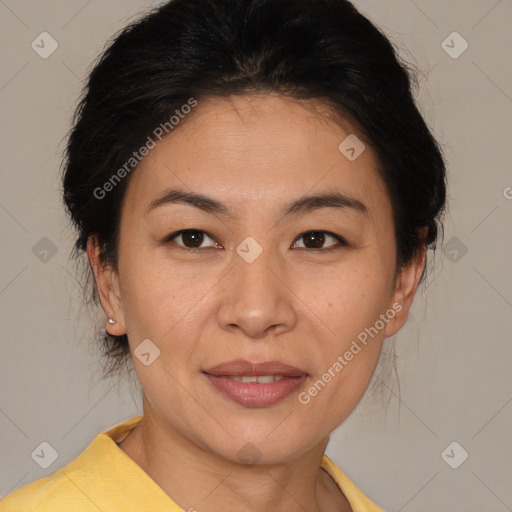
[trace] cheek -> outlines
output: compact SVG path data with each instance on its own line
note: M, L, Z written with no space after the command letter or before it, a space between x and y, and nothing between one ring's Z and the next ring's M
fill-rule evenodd
M329 269L311 267L310 271L302 273L298 278L294 286L300 298L304 297L304 302L310 312L310 316L317 316L331 334L335 345L339 348L339 344L358 335L361 331L375 323L379 316L389 306L389 299L392 289L392 269L382 260L382 265L372 251L366 255L361 252L354 252L340 264Z
M309 295L307 303L311 310L308 316L319 325L323 326L322 331L327 334L318 337L316 353L321 355L318 366L319 372L314 377L313 386L304 398L315 411L319 419L329 417L330 421L341 422L357 403L364 394L378 360L382 347L386 325L394 316L394 310L382 319L381 315L386 314L390 308L389 299L392 280L391 269L376 264L377 260L370 253L368 257L360 257L341 267L329 274L320 273L316 276L312 275L309 282L303 280L302 294L313 287L315 292Z
M174 340L178 340L177 347L173 347L172 352L187 350L187 339L194 340L205 322L202 301L212 287L213 273L206 273L191 275L189 266L188 270L164 257L152 254L148 252L126 254L121 266L120 260L121 291L127 331L130 343L134 345L146 338L153 340L161 349L168 346Z
M129 246L121 246L119 262L120 287L127 334L132 348L144 339L148 338L152 340L158 338L163 320L166 316L166 310L168 315L169 329L172 321L172 310L167 312L167 305L162 302L162 290L166 288L166 280L158 277L159 273L157 268L149 262L145 261L143 254L139 254Z
M332 430L341 424L355 408L363 396L375 370L383 344L385 323L379 317L385 310L378 301L371 302L371 297L367 297L365 301L354 300L348 303L354 296L344 296L347 300L344 305L343 312L332 315L327 321L334 332L318 342L315 352L322 355L318 365L318 373L311 376L311 381L299 398L299 402L306 408L308 421L314 422L315 428Z

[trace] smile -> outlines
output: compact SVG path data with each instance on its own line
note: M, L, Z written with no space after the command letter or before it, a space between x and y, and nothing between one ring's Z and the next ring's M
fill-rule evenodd
M246 407L254 408L268 407L283 400L299 388L308 377L307 373L300 369L280 362L273 361L261 363L253 363L243 360L236 360L221 364L203 371L204 375L217 391L231 400Z

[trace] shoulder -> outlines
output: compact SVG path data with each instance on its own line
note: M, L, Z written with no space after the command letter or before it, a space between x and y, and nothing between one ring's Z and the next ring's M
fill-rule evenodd
M98 433L92 442L73 460L50 476L32 482L12 492L0 501L0 512L98 512L98 510L143 510L148 501L146 492L149 486L151 497L155 494L148 476L145 482L141 477L145 476L142 472L117 446L116 441L123 436L140 421L141 417L136 417L115 426L107 431ZM159 494L160 500L165 499Z
M90 512L98 512L98 508L94 502L94 490L101 486L105 480L101 468L108 469L109 455L108 439L100 434L75 459L51 475L32 482L12 492L0 501L0 512Z
M353 512L386 512L374 503L371 499L364 495L362 491L349 478L326 454L324 454L321 467L327 471L328 473L336 483L349 502Z
M98 509L91 502L87 503L86 497L80 490L80 478L73 474L66 476L65 468L59 470L51 476L40 479L28 484L14 491L5 497L0 502L0 512L68 512L71 510L78 512L97 512ZM74 484L76 479L78 486Z

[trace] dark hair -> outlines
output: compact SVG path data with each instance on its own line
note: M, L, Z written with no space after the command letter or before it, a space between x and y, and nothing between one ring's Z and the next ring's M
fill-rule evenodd
M116 269L121 203L130 175L116 181L105 198L98 198L96 191L102 188L153 135L157 127L169 122L169 118L191 99L251 93L276 93L297 99L319 99L352 124L376 153L393 208L397 253L397 270L410 262L424 245L434 250L446 200L445 165L441 150L417 108L412 95L412 86L417 84L417 78L409 67L401 62L395 45L347 0L171 0L125 28L114 37L91 72L73 120L63 163L64 202L78 233L74 253L83 254L89 235L96 234L101 247L101 258ZM129 357L128 336L111 336L105 333L104 340L111 372ZM425 238L420 237L421 227L429 228ZM94 301L97 302L97 290L93 284Z

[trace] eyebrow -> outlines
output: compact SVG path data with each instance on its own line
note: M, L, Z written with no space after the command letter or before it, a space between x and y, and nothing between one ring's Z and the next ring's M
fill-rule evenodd
M281 213L282 216L302 214L314 211L323 208L332 208L340 210L349 210L364 215L368 215L368 210L365 204L358 199L341 192L337 191L303 196L283 206ZM188 192L176 189L169 189L160 197L152 201L147 208L145 214L163 205L174 204L186 204L197 208L207 213L223 215L224 217L234 218L235 214L229 207L217 200L201 194Z

